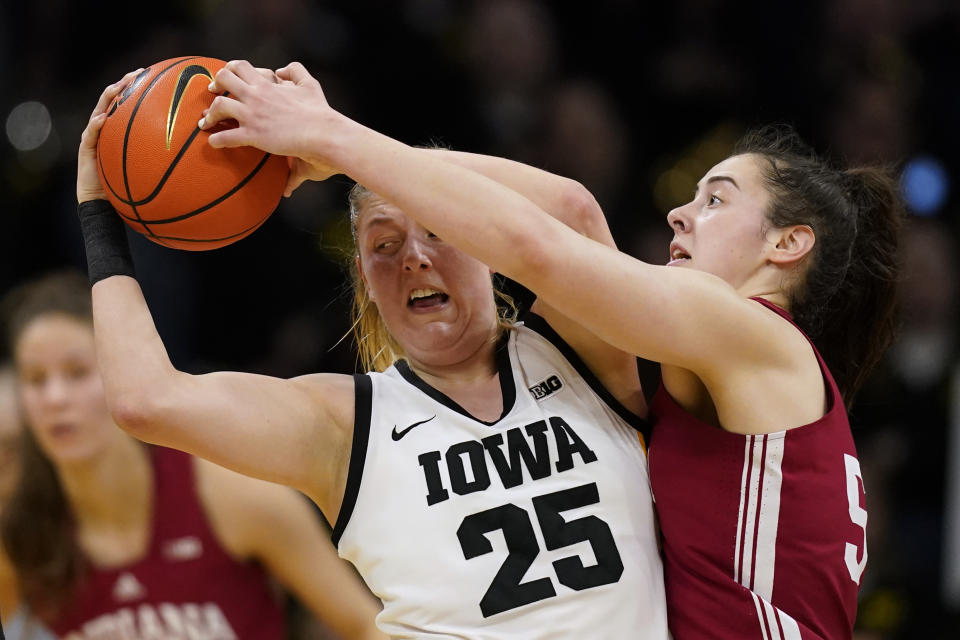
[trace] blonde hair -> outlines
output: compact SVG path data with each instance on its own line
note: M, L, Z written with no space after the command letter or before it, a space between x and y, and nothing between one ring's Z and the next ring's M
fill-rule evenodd
M357 348L359 363L364 371L383 371L405 356L404 350L388 330L376 305L371 301L358 267L359 260L350 260L350 276L353 293L353 299L351 311L351 329ZM497 301L498 329L493 339L497 341L504 331L515 329L518 312L516 304L511 296L499 290L494 285L493 290L494 296ZM351 234L354 245L353 257L359 255L357 240L357 221L365 203L376 194L357 182L351 190L348 196Z

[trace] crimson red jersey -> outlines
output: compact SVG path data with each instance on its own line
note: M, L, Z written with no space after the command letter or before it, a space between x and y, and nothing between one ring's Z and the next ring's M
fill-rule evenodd
M650 407L654 425L649 454L651 481L662 531L669 626L676 640L708 638L716 640L797 640L850 638L855 617L858 586L867 558L865 535L866 520L862 477L842 397L821 356L815 350L827 390L828 410L822 418L802 427L759 435L742 435L715 428L683 411L661 385ZM787 312L758 299L789 321Z
M127 566L109 569L89 567L69 604L56 619L48 622L52 631L65 640L139 640L149 638L196 640L283 639L285 630L283 609L265 574L258 565L239 562L229 556L216 540L198 497L191 457L179 451L151 446L155 485L152 537L145 558Z

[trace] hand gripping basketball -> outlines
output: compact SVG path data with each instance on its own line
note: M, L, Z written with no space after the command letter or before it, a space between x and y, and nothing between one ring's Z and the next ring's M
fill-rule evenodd
M287 196L305 180L322 180L341 172L326 162L319 154L323 148L323 133L330 130L324 123L339 115L329 107L320 85L299 62L294 62L276 71L275 76L253 67L248 61L230 61L215 76L209 87L211 91L223 94L215 98L199 123L200 129L209 130L226 121L235 121L239 126L211 133L209 141L212 147L225 148L250 145L272 153L295 158L291 163L291 174L285 192Z

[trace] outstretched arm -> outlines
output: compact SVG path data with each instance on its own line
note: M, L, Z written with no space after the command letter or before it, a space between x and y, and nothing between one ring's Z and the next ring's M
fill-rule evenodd
M331 518L335 519L353 422L353 384L350 376L318 375L289 380L231 372L191 375L177 370L170 361L136 279L129 276L132 271L122 222L106 201L96 173L96 143L108 104L136 73L105 89L83 134L79 150L77 192L91 273L96 349L107 401L116 423L140 439L190 452L242 473L293 486L312 496Z
M241 126L209 136L213 146L251 145L304 159L321 173L344 173L386 198L444 239L536 292L539 298L606 341L629 353L694 371L708 383L722 383L731 362L790 367L788 354L781 346L780 322L755 304L745 300L729 285L711 274L646 264L578 233L551 217L527 198L481 174L428 155L359 124L330 108L318 83L296 62L276 72L282 83L267 83L248 63L233 61L219 72L211 88L232 94L216 98L203 124L204 128L231 117Z
M517 162L497 157L442 149L422 149L423 153L463 167L487 177L523 196L546 213L580 234L613 248L617 247L602 210L593 195L579 182ZM539 298L533 307L575 351L605 387L624 406L639 415L646 415L646 408L634 356L602 340L581 324L572 320Z
M520 194L551 216L580 234L611 247L616 246L601 207L591 193L580 182L518 162L503 158L444 149L422 149L422 153L439 158L483 175Z

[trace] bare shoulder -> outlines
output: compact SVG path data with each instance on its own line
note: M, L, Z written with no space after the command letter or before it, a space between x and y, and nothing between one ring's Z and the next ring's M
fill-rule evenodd
M353 376L344 374L322 373L315 373L290 379L290 383L294 385L309 397L314 398L318 406L325 407L329 418L333 419L331 426L342 428L349 428L352 432L352 425L354 417L354 400L355 384Z
M717 304L709 320L710 331L703 345L703 364L692 369L707 379L714 378L724 379L740 370L752 371L771 370L796 371L811 363L816 364L809 342L794 324L772 309L753 299L725 295L723 304ZM699 336L686 336L687 341L698 342ZM730 287L724 283L724 288Z
M718 364L703 381L708 389L721 423L725 429L742 433L766 433L808 424L822 417L826 409L826 388L823 376L813 345L793 323L773 310L755 301L745 299L744 319L750 318L742 327L750 339L744 343L747 352Z
M795 324L776 311L755 300L748 299L744 301L754 318L750 328L755 331L764 333L763 346L771 352L770 356L771 366L780 367L794 373L815 372L819 377L819 366L811 342Z

